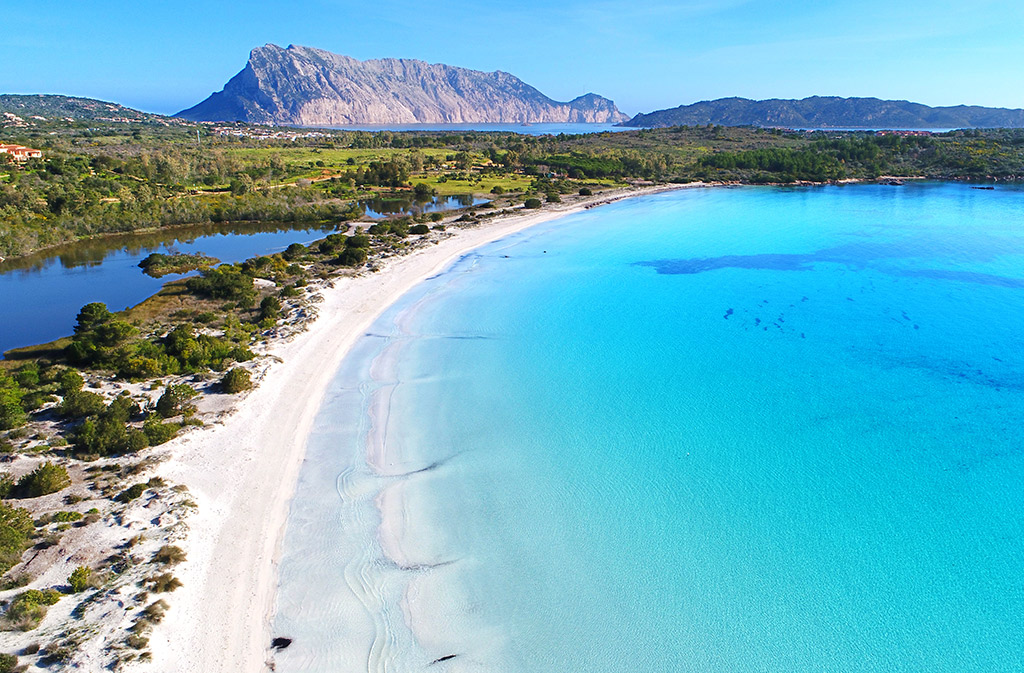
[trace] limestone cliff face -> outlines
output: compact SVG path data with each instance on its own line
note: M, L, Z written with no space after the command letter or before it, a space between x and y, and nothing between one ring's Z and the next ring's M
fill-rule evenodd
M318 49L298 46L280 47L270 44L253 50L245 68L228 82L223 90L175 116L198 121L234 121L302 126L360 124L575 122L619 122L628 119L610 100L590 93L566 103L554 101L512 75L500 71L489 73L407 59L358 60Z

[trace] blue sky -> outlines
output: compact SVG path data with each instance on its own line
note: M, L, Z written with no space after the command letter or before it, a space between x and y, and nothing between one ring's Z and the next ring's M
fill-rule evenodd
M473 68L511 72L555 99L566 100L590 91L610 97L628 114L728 96L793 98L811 95L871 96L911 100L932 105L972 104L1024 108L1024 4L1013 0L960 2L943 1L773 2L746 0L684 0L672 2L481 0L473 3L333 0L222 2L135 0L0 0L0 12L7 35L0 43L0 93L59 93L97 97L153 112L172 113L192 105L218 89L244 65L250 49L266 43L311 45L358 58L407 57Z

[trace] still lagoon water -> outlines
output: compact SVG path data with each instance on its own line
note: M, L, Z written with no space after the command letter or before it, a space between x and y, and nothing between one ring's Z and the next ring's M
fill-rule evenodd
M387 311L347 358L323 404L294 499L284 546L275 633L295 640L276 656L278 671L414 671L589 672L1021 671L1024 648L1024 442L1024 191L1009 186L981 192L962 184L887 186L695 189L623 201L542 225L470 253Z
M252 257L280 252L292 243L308 244L325 236L336 229L335 224L305 223L255 223L219 224L174 228L138 234L99 237L44 250L32 255L3 261L0 268L0 356L9 349L45 343L71 334L79 310L87 303L101 301L115 312L135 305L159 291L164 284L191 274L170 274L159 279L148 277L137 265L152 252L204 253L227 263L240 262ZM418 200L411 197L382 195L359 201L358 205L367 217L378 219L391 216L441 212L484 203L488 200L467 195L439 196Z
M159 291L164 284L184 276L173 273L157 280L144 274L137 264L152 252L204 253L226 262L239 262L251 257L279 252L293 242L308 243L325 236L335 228L316 224L260 224L256 223L182 228L149 233L97 238L46 250L34 255L4 261L0 266L0 311L4 315L0 327L0 354L9 349L45 343L72 333L76 317L82 306L95 301L106 303L111 310L119 311L139 303Z

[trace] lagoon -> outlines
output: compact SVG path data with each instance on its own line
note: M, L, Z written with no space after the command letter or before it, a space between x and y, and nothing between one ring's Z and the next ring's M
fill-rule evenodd
M251 257L279 252L295 241L305 244L324 237L335 228L333 224L301 223L275 224L241 223L178 228L146 233L100 237L68 244L0 263L0 312L4 317L0 329L0 353L15 348L45 343L71 334L78 312L85 304L96 301L106 303L111 310L118 311L137 304L159 291L164 284L188 274L170 274L159 279L145 275L137 264L152 252L204 253L226 262L239 262Z
M955 184L698 189L628 200L544 224L475 251L416 289L383 315L347 357L320 412L292 507L284 545L275 633L295 640L276 656L277 671L389 670L584 671L1001 671L1016 668L1024 643L1018 616L1024 612L1024 521L1019 420L1024 414L1024 190L1010 186L986 192Z
M5 316L0 326L0 354L10 349L45 343L71 334L79 310L87 303L99 301L118 311L135 305L156 293L166 283L193 274L169 274L159 279L145 275L137 264L152 252L204 253L229 264L253 257L281 252L292 243L310 244L338 228L335 224L310 222L282 223L245 222L178 227L141 233L104 236L79 241L0 262L0 315ZM487 199L466 195L437 196L419 200L407 195L379 194L357 202L366 217L377 219L405 215L440 212L486 203Z

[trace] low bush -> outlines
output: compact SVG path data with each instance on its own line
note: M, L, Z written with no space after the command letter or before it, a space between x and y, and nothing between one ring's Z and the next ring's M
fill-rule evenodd
M173 385L168 385L162 395L158 400L156 406L156 412L166 419L174 416L193 413L196 407L188 402L199 393L186 384L177 384Z
M167 565L172 565L180 563L186 560L186 553L179 547L172 545L164 545L155 553L153 559L155 562Z
M264 298L260 304L260 320L272 320L276 321L280 316L280 312L282 307L280 300L276 297L271 295Z
M5 503L0 502L0 573L5 572L15 565L20 562L22 553L29 545L30 536L35 532L35 526L30 513L22 508L11 507Z
M133 649L139 650L146 648L149 642L149 638L138 634L130 634L126 639L126 644Z
M160 599L146 607L142 612L142 615L144 619L154 624L159 623L163 620L166 611L169 607L168 603L164 600Z
M65 467L47 461L19 480L14 490L19 497L28 498L38 497L57 492L71 485L71 479Z
M189 278L186 282L187 289L193 294L214 299L222 299L236 301L239 306L246 307L250 306L254 303L256 296L252 277L243 273L238 267L231 265L222 265L215 268L200 271L200 277Z
M84 380L80 373L73 369L65 369L59 376L57 380L58 386L58 392L62 395L67 395L72 392L81 391L84 385Z
M91 569L85 566L79 566L72 572L67 581L73 593L79 593L89 588L92 575Z
M146 484L141 483L133 485L127 489L118 494L115 498L116 501L122 503L127 503L139 497L147 488Z
M252 388L251 374L247 370L240 368L233 368L226 373L219 383L222 391L227 394L234 394L248 390Z
M585 187L583 187L579 189L579 195L582 196L591 196L593 195L593 191L589 188Z
M70 390L65 396L57 411L62 417L71 419L82 418L100 413L106 406L105 400L100 394L80 390Z
M146 579L144 583L150 587L152 591L158 593L171 592L182 586L182 582L170 573L164 573L164 574L152 576Z
M337 265L353 267L363 264L368 259L368 252L366 248L354 247L346 247L336 259L335 261Z
M4 619L6 630L15 630L28 631L37 627L47 613L47 607L55 604L61 599L61 594L52 588L44 590L29 590L17 595L11 602L4 615Z
M430 229L426 224L418 224L410 227L409 230L410 234L420 235L429 233Z
M542 204L540 200L536 198L529 198L524 201L524 207L528 209L536 209L541 208Z
M0 656L0 673L12 673L17 670L18 660L17 655L6 653L2 653Z
M143 423L143 433L147 439L150 446L157 446L165 443L176 436L182 425L175 423L162 423L157 416L152 416Z

